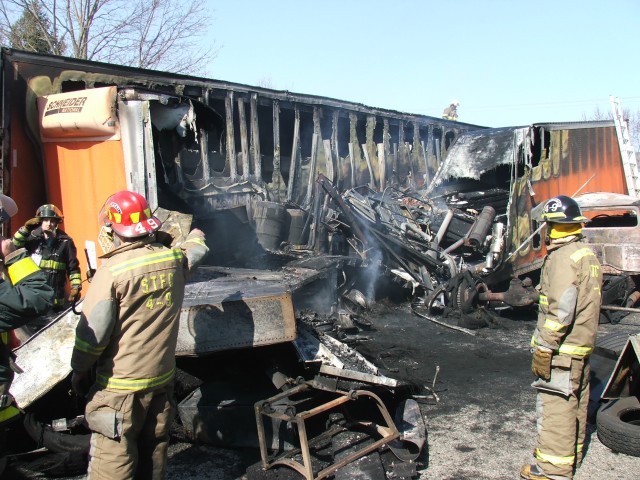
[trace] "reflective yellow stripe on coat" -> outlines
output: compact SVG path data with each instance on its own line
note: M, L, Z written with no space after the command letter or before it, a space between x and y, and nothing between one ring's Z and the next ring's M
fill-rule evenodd
M109 267L110 272L115 276L143 266L156 264L172 260L179 260L183 259L183 254L181 250L177 249L171 249L173 250L164 251L146 255L126 261L116 265Z
M44 259L40 261L40 268L44 268L52 270L58 270L62 271L66 270L67 265L63 262L59 262L55 260L44 260Z
M569 345L564 345L564 344L559 347L558 353L562 354L580 356L586 356L591 354L593 350L593 347L589 347Z
M13 419L21 413L19 409L12 405L11 405L3 409L0 409L0 424L1 424L8 421Z
M118 390L137 391L161 386L169 382L173 377L175 372L175 368L161 376L144 379L122 379L110 378L103 375L97 375L97 383L104 387Z
M568 326L550 319L545 319L544 328L554 331L558 332L561 331L566 330L567 327Z
M573 253L570 257L574 262L577 262L583 258L587 256L595 256L594 252L590 249L590 248L587 247L580 249Z
M7 272L10 279L13 285L16 285L25 278L35 272L40 270L31 257L26 257L18 261L7 267Z
M80 351L88 354L94 356L100 356L106 347L95 347L89 343L80 339L80 338L76 336L75 343L75 348Z

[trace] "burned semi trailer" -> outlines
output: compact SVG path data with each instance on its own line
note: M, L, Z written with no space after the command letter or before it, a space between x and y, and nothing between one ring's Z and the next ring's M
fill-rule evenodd
M627 185L613 121L544 124L470 132L461 135L451 149L428 188L420 196L431 205L434 228L442 229L440 245L447 255L452 256L457 269L452 278L436 292L426 296L430 307L444 303L465 309L493 303L500 305L524 306L537 302L537 294L533 287L546 252L545 238L546 230L534 213L537 205L556 195L566 195L579 198L580 194L591 192L611 192L627 194ZM589 217L598 214L591 208L584 213ZM587 235L588 242L594 235Z
M189 218L185 231L192 225L205 231L210 252L208 264L192 282L181 319L179 362L223 351L233 355L243 348L257 355L265 348L294 345L311 380L294 377L283 367L273 378L285 379L282 389L300 381L301 389L334 393L345 404L355 400L349 390L381 388L398 390L397 384L358 358L356 365L371 367L357 372L338 361L327 363L321 340L303 335L296 317L308 296L299 291L320 276L335 285L340 277L320 270L338 270L353 257L353 265L366 266L371 260L361 251L328 257L326 252L332 236L332 221L340 221L324 189L316 181L322 174L340 194L363 185L377 192L388 189L413 190L427 185L458 135L482 127L425 116L384 110L344 101L205 79L2 49L2 189L14 198L21 209L4 235L10 235L44 203L55 203L64 213L64 229L86 255L80 255L82 275L99 265L97 214L109 194L124 188L142 193L157 212L178 212ZM42 403L53 386L61 386L68 375L67 361L77 315L67 312L66 332L60 352L58 376L36 390L25 375L15 386L26 409ZM21 356L27 361L26 349L33 349L54 329L51 323L23 343ZM199 424L188 404L183 412L190 423ZM396 438L398 431L390 424L384 443ZM226 324L234 324L223 336L217 333ZM296 256L281 256L283 245ZM259 414L266 417L272 412L264 405ZM323 295L330 305L336 302L330 295ZM31 377L43 376L38 368Z
M390 186L414 189L427 185L448 149L461 133L481 127L424 116L384 110L344 101L213 80L2 49L2 184L4 191L13 196L21 209L10 229L14 231L42 203L53 202L65 213L65 230L80 244L97 238L91 220L111 190L127 188L145 195L152 206L193 214L194 222L216 241L209 246L216 261L236 264L249 256L256 228L261 245L273 250L289 238L289 224L293 221L295 233L306 223L317 196L315 180L319 172L329 178L340 192L365 184L378 192ZM299 235L292 241L306 246L308 239Z
M339 100L226 82L2 49L2 186L22 207L10 231L14 231L42 202L56 203L65 213L65 229L89 254L81 259L83 272L95 261L97 226L91 220L111 191L127 188L144 194L152 206L193 215L193 223L208 234L212 264L255 267L255 252L284 250L351 257L369 279L367 267L378 268L431 304L463 304L468 308L494 301L515 305L531 303L535 296L529 281L519 280L540 267L545 251L543 236L529 213L536 204L554 195L600 191L627 193L625 179L613 122L586 122L491 129L431 117L384 110ZM344 290L359 282L347 278Z
M346 234L353 250L380 266L383 272L412 291L414 306L425 309L429 313L440 313L449 308L469 314L484 306L528 306L537 302L538 295L534 288L546 252L544 227L534 213L536 207L553 196L563 194L577 197L588 192L627 193L627 185L613 121L549 124L476 130L462 133L448 151L430 183L421 188L403 189L389 186L379 191L366 186L349 189L341 195L326 178L320 177L318 181L332 198L341 215L331 229ZM596 230L587 230L586 240L593 242L603 265L611 264L615 251L617 260L611 268L621 270L621 244L629 244L609 230L605 239L609 242L607 249L597 246ZM609 211L612 222L624 213L619 199L608 205L606 196L600 196L599 214L593 200L585 213L589 217L599 215L598 225L602 224L602 210ZM633 217L635 210L627 196L626 217ZM609 291L613 296L620 288Z

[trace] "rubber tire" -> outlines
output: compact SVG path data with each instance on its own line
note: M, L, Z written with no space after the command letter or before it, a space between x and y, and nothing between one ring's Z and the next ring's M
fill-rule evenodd
M597 355L599 350L605 350L608 352L601 352L607 354L613 354L616 359L621 352L631 334L619 332L607 334L596 338L596 351L593 353Z
M596 423L596 419L597 413L601 405L601 397L612 373L618 358L629 337L629 333L615 332L597 337L594 351L590 358L591 371L590 378L590 395L588 409L588 418L590 423Z
M613 451L633 456L640 457L640 402L637 397L631 396L618 399L605 403L598 412L596 420L597 424L597 434L599 439L602 443Z
M591 373L592 379L597 378L600 383L606 383L610 376L617 360L629 337L629 334L617 332L602 336L597 338L595 348L590 360L591 366Z

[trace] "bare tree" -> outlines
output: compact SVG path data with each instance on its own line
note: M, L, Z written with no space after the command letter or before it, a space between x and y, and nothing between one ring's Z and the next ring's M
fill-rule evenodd
M640 151L640 110L632 111L630 109L622 107L622 117L626 120L628 127L630 140L636 151ZM609 110L603 111L597 106L589 116L583 113L582 118L584 120L613 120L613 111Z
M38 11L47 19L39 24L40 34L48 38L52 53L68 55L73 57L145 68L161 69L178 73L200 73L205 71L218 52L218 47L201 42L211 23L209 14L204 3L199 0L3 0L0 4L0 35L10 39L15 21L20 12L29 11L35 16ZM63 51L53 48L55 41L68 47Z
M121 49L121 53L129 57L128 63L144 67L150 67L170 70L176 72L194 72L194 66L198 66L198 71L205 71L212 59L216 56L218 49L213 46L201 47L198 37L207 31L211 25L210 17L203 15L203 2L196 0L186 1L182 3L178 0L149 0L138 3L141 8L140 15L133 17L130 24L131 37L129 42L132 49ZM169 50L174 55L166 55Z
M257 85L264 88L275 89L272 78L269 76L264 76L259 79Z

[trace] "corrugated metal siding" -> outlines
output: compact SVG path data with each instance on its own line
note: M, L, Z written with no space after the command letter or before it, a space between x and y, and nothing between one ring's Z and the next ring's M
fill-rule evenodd
M536 203L540 202L559 194L571 196L577 193L580 188L580 193L603 191L628 194L622 168L620 151L618 147L615 127L604 127L551 131L550 157L552 169L549 177L532 182Z
M528 188L519 188L516 203L512 207L511 243L512 251L537 228L537 224L530 219L531 208L557 195L565 195L572 196L578 193L599 192L628 193L615 128L614 126L597 128L559 129L550 131L549 158L541 161L535 168L543 172L532 176L531 185L534 194L531 198ZM532 241L514 257L514 267L516 274L522 274L539 268L546 251L544 244L544 228L536 250Z

